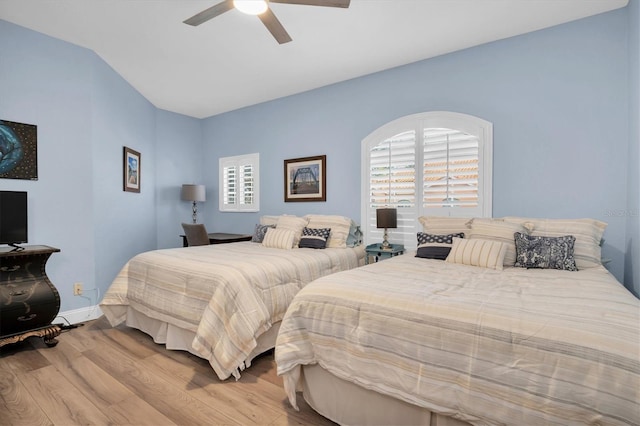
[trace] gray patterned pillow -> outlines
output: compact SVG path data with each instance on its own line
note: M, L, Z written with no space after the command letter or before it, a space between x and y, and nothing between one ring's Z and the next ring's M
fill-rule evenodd
M307 228L305 227L302 232L302 236L299 243L299 248L307 248L322 249L326 248L327 241L330 234L331 228Z
M458 233L443 235L430 234L422 232L417 232L417 243L418 245L416 253L416 257L441 260L445 260L447 257L452 247L453 237L464 238L465 233Z
M252 242L261 243L263 242L265 234L266 234L267 230L271 228L275 228L275 225L266 225L256 224L254 233L251 240Z
M533 236L517 232L514 234L516 249L516 261L514 266L525 268L555 269L571 271L577 271L574 255L574 251L575 237L570 235L558 237Z

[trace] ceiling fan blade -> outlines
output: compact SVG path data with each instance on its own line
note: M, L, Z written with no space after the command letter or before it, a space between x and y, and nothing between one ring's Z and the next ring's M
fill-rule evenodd
M233 4L233 0L224 0L224 1L213 6L189 18L183 22L188 25L197 26L221 14L230 10L234 7Z
M283 44L292 41L291 37L289 35L280 22L270 9L266 9L268 10L258 16L262 22L269 31L278 42L279 44Z
M348 8L351 0L270 0L270 2L275 3L291 4L302 5L321 6L328 7L333 7Z

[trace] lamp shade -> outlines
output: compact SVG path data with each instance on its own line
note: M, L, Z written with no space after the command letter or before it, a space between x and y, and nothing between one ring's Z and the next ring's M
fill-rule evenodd
M188 184L183 184L181 190L181 199L187 201L203 202L206 201L205 187L204 185Z
M393 208L380 208L376 210L377 228L397 228L397 209Z

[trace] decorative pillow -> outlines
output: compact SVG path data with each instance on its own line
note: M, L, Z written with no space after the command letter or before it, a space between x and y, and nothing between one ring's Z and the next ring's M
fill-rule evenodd
M471 229L468 234L468 239L482 239L502 242L507 246L504 262L504 266L514 266L516 259L516 248L514 238L515 232L528 233L526 228L521 224L512 222L508 222L501 219L479 218L473 218L470 225Z
M308 220L304 218L299 217L292 215L281 215L278 219L276 227L278 229L286 229L294 231L294 241L293 246L297 247L303 230L306 225L307 227Z
M469 229L468 223L472 218L445 217L435 216L422 216L417 219L423 227L423 232L436 235L443 235L457 233L468 233Z
M278 220L280 216L274 215L265 215L260 217L260 224L263 225L271 225L276 226Z
M505 217L504 221L518 222L531 229L530 236L539 236L560 237L570 235L575 237L574 252L574 259L579 270L600 266L602 264L601 257L601 243L607 224L598 220L586 218L578 219L543 219L511 217Z
M464 238L464 233L441 235L436 235L419 232L417 234L417 243L418 245L416 253L416 257L441 260L445 260L447 257L452 247L452 241L454 237L460 238Z
M307 248L322 249L326 248L327 241L331 232L331 228L309 228L305 227L303 230L299 245L300 248Z
M273 248L288 249L292 249L294 246L295 235L294 231L287 229L269 228L265 234L262 244L263 246Z
M500 242L496 241L477 239L463 239L454 237L451 251L447 257L446 262L489 268L499 270L503 270L503 263L506 252L506 245Z
M331 228L331 234L327 242L327 248L343 248L347 247L347 240L349 236L349 232L351 227L351 219L347 217L336 215L314 215L310 214L303 217L308 220L307 227L320 229L323 228Z
M251 240L252 242L261 243L262 243L263 240L266 233L268 229L273 228L275 228L275 225L266 225L256 224L255 226L255 230Z
M346 247L354 247L358 246L362 244L362 238L363 234L361 230L359 225L357 225L352 219L351 222L349 232L346 243Z
M516 267L550 269L557 269L571 271L578 271L574 257L574 249L575 237L569 235L560 237L532 236L521 233L515 233L515 242L517 253Z

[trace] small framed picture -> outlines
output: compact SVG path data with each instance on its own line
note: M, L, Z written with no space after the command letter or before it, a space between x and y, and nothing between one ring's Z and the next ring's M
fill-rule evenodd
M141 167L141 154L134 150L124 146L123 155L123 191L140 193Z
M326 201L326 155L284 160L284 184L285 202L322 201Z

